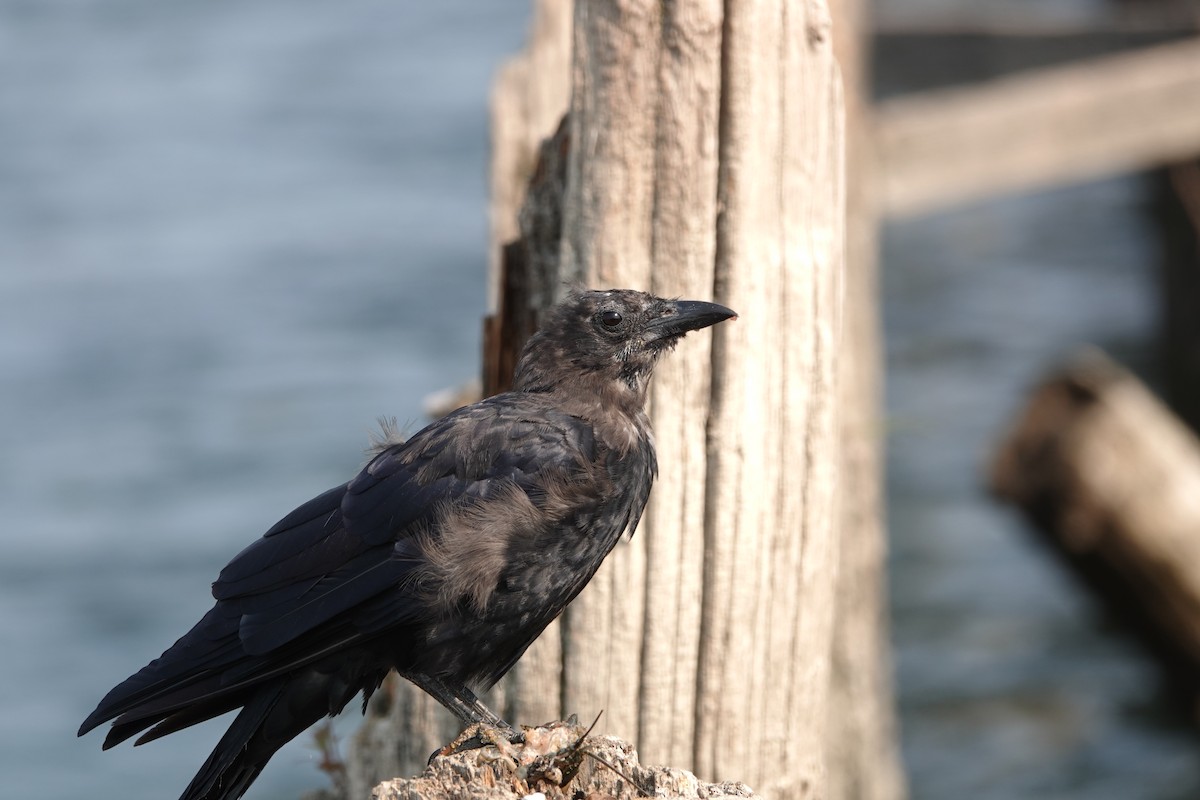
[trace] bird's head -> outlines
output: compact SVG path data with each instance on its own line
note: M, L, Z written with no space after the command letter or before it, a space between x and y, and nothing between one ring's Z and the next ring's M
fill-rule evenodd
M647 383L659 356L671 349L687 332L704 328L737 316L735 312L721 305L699 301L671 300L632 290L576 292L548 312L540 328L527 343L517 367L513 388L519 391L550 391L581 382L598 390L606 384L613 384L622 392L629 391L638 403L644 400Z

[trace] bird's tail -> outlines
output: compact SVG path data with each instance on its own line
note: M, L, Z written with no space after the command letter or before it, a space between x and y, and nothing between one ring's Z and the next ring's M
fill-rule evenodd
M264 768L273 754L286 740L275 743L266 741L265 726L275 713L286 690L285 685L259 689L239 713L182 795L180 800L236 800L242 796ZM291 738L306 727L307 723L286 738Z
M342 685L334 676L309 668L260 685L255 690L182 795L180 800L236 800L242 796L280 748L323 717L339 711L358 689Z

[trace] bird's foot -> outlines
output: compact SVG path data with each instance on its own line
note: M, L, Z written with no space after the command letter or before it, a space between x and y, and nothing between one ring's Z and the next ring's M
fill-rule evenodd
M454 741L434 753L430 758L431 764L440 757L462 753L491 745L496 749L478 757L488 762L508 766L499 774L508 774L514 782L514 788L523 795L553 787L563 788L571 783L579 771L585 756L589 755L620 774L616 767L592 753L588 738L600 717L585 729L573 714L569 719L516 730L506 724L475 723L466 728Z
M600 719L599 714L589 728L583 729L574 713L566 721L548 723L530 731L527 738L531 747L537 754L521 771L528 787L536 787L547 784L564 788L573 780L581 765L586 752L585 741Z
M498 724L475 723L467 727L450 743L431 754L429 764L438 758L465 752L491 745L496 747L503 756L516 760L515 746L525 743L525 733L515 729L505 723Z

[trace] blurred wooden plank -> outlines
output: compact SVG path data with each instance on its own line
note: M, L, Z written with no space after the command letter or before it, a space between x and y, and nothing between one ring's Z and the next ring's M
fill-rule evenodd
M1124 618L1194 696L1200 689L1200 440L1135 378L1095 350L1052 376L1034 390L1016 422L1002 440L991 467L991 491L1023 510L1049 543L1119 617Z
M1168 31L1079 31L1047 32L1041 35L995 30L883 32L875 30L872 37L874 66L871 77L871 89L876 103L904 95L982 84L1024 73L1140 51L1190 38L1194 34L1186 27Z
M1183 41L996 80L980 85L896 98L879 104L876 116L876 141L884 212L893 215L915 214L998 193L1035 188L1178 161L1200 152L1200 37Z

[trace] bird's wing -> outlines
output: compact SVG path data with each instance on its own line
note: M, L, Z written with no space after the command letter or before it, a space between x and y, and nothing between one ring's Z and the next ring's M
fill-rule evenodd
M521 396L511 395L463 409L429 426L406 443L383 450L346 488L337 509L312 519L308 513L292 512L303 523L284 532L269 533L227 565L213 589L218 600L235 601L243 612L238 636L247 653L258 655L274 651L385 592L412 581L423 560L419 535L433 535L438 522L453 508L468 503L484 502L513 485L532 491L549 475L580 470L595 459L591 427L579 418L542 408ZM391 625L402 622L423 608L415 592L389 592L387 607ZM369 636L382 621L376 613L358 620L355 633Z
M238 633L241 621L256 598L248 596L231 602L221 600L163 654L110 691L81 726L80 735L108 720L125 714L118 724L129 722L120 732L115 727L105 745L109 747L141 729L136 722L150 720L202 698L230 692L236 682L228 679L229 671L255 660L261 671L263 659L250 659ZM321 572L314 572L313 560L325 560L324 571L347 559L352 548L338 535L340 524L329 525L346 493L346 484L327 491L298 507L272 527L267 535L235 557L227 569L236 565L248 575L250 563L259 564L264 586L276 564L287 564L293 575L291 586L303 586L305 580L318 581ZM286 590L288 582L280 582L278 590Z
M596 457L591 427L580 419L539 406L536 398L508 394L462 409L430 425L407 442L384 449L353 480L298 507L224 567L212 589L218 604L167 652L113 690L85 722L81 732L121 714L122 735L132 735L147 720L163 717L200 700L208 702L380 633L383 628L402 624L422 610L421 597L405 589L422 563L418 536L431 530L440 515L459 504L483 501L514 485L531 490L546 473L573 470Z

